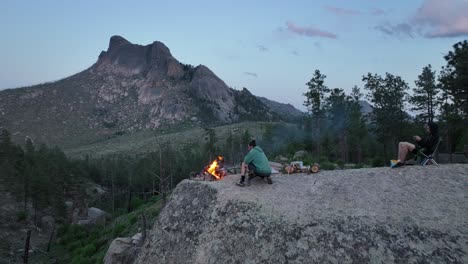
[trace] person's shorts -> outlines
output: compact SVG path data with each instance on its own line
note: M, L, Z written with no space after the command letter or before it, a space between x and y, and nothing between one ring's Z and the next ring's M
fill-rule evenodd
M271 171L270 173L258 172L254 164L253 163L249 163L248 166L249 171L253 171L255 174L255 175L264 178L262 177L267 177L271 175Z

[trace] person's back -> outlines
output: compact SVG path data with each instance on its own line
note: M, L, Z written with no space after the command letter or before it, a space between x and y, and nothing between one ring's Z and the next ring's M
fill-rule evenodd
M429 122L426 126L427 130L428 128L428 133L417 141L417 145L418 145L415 150L418 151L422 148L424 153L428 155L429 154L433 151L439 140L438 125L432 122Z
M263 151L259 146L254 146L245 157L244 159L244 163L247 164L253 164L255 167L255 172L261 173L264 174L271 174L271 167L270 167L268 159Z
M244 182L245 180L245 174L248 170L249 174L249 178L246 185L249 185L252 178L256 176L259 176L266 179L269 184L272 184L272 180L270 176L271 174L271 168L268 159L263 151L260 147L256 146L256 141L252 140L248 145L249 152L244 158L244 162L242 163L241 170L241 174L242 174L240 182L236 184L240 186L245 186Z

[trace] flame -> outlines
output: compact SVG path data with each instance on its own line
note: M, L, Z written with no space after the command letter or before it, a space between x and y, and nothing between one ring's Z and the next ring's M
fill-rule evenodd
M206 171L216 178L216 180L220 180L221 178L221 173L218 171L217 170L219 166L218 161L218 160L222 160L225 159L221 156L218 156L217 159L216 159L211 163Z

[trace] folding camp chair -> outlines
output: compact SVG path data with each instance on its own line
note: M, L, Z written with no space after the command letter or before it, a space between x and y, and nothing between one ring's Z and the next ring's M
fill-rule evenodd
M419 150L417 154L422 159L421 164L423 166L428 165L429 162L432 162L430 163L438 166L439 165L434 159L439 146L442 141L442 140L440 137L433 151L428 156L425 152L424 154L424 149Z

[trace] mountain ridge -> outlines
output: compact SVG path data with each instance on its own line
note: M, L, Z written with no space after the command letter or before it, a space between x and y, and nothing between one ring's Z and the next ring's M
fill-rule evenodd
M158 41L145 45L134 44L120 36L111 36L107 50L100 53L95 63L88 68L78 73L54 82L0 91L0 126L12 132L14 140L21 143L26 136L40 142L62 146L75 146L104 140L124 134L144 130L157 130L172 127L191 127L228 124L245 121L277 121L284 118L259 100L246 89L239 91L229 87L205 65L194 66L181 63L173 57L168 47Z

